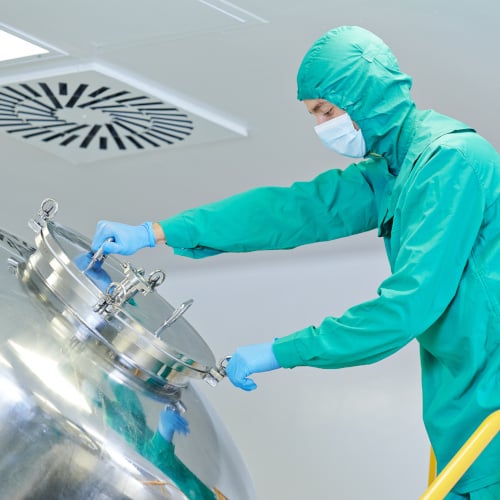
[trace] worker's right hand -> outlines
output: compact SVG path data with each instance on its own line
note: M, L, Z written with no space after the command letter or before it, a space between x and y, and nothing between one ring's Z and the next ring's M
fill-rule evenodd
M146 247L153 247L157 244L151 221L137 226L133 226L120 223L102 220L98 222L95 235L92 242L91 249L94 254L102 245L105 256L111 253L125 255L132 255L140 249Z
M275 370L281 367L274 354L272 346L272 342L261 344L257 344L245 346L238 348L231 357L226 368L226 373L229 379L235 386L247 391L251 391L257 388L257 385L250 376L255 373Z

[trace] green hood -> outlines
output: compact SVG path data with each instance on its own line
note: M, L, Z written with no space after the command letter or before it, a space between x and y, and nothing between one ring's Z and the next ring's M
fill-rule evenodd
M390 166L394 168L404 159L414 129L415 105L410 96L412 78L400 71L397 60L387 45L379 38L363 28L352 26L344 26L329 31L317 40L305 55L298 72L297 79L299 100L320 98L325 99L346 111L359 126L362 132L369 152L385 156Z

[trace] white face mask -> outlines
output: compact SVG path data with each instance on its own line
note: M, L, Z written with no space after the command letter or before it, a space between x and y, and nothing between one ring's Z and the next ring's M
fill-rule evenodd
M360 158L365 156L366 152L366 145L361 130L356 130L351 119L347 113L345 113L337 117L333 118L314 127L315 131L325 146L343 156L354 158Z

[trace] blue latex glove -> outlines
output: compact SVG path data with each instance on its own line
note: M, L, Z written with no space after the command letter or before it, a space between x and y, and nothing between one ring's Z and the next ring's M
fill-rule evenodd
M186 419L176 411L169 406L167 406L161 411L158 426L158 431L164 439L170 442L172 441L174 433L175 432L185 435L190 432L188 423Z
M105 292L112 281L109 275L106 271L102 269L102 261L97 261L85 274L101 291ZM92 252L88 252L77 257L74 260L75 265L82 271L87 268L93 256Z
M120 223L102 220L98 222L96 230L91 247L92 251L95 252L103 245L104 256L111 253L125 255L132 255L140 249L146 247L154 247L156 244L156 240L151 222L146 222L137 226L133 226ZM105 241L110 238L113 241Z
M226 373L231 382L236 386L244 390L249 391L256 389L257 385L249 376L254 373L274 370L281 367L278 362L273 352L272 348L273 342L251 345L238 348L232 356L227 365L226 369Z

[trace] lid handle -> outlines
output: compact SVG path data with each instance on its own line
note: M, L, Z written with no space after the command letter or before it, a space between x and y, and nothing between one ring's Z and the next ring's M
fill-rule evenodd
M162 325L154 332L155 337L159 337L161 333L176 322L187 310L192 305L194 301L193 299L189 299L177 307L173 312L170 317L166 319Z

